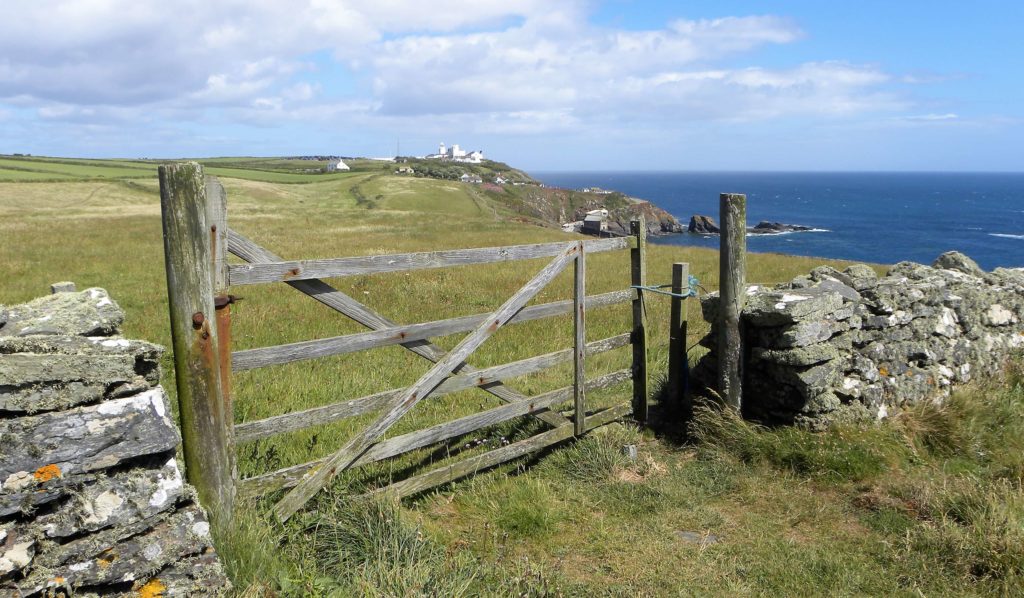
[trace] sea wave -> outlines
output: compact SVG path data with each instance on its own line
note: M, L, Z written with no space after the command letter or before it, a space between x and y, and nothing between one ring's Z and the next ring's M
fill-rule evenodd
M1018 234L991 233L989 233L989 236L1003 238L1020 239L1024 240L1024 235Z
M804 233L825 233L832 232L832 230L828 229L813 228L808 230L794 231L784 231L768 233L753 233L749 232L745 235L748 237L758 237L779 236Z

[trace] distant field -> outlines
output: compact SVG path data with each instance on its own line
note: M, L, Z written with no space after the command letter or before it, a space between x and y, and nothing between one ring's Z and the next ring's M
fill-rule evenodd
M122 162L105 162L65 161L13 158L0 158L0 180L14 181L25 180L66 180L108 178L141 178L154 176L156 171L155 166L142 164L129 166Z
M38 181L47 182L104 179L134 179L155 177L159 161L139 160L100 160L64 158L0 156L0 182ZM201 163L208 166L207 172L221 177L278 183L311 183L353 175L353 171L333 173L305 172L320 169L326 165L326 161L314 161L272 158L234 158L199 159ZM365 170L383 172L380 162L357 161L354 171Z

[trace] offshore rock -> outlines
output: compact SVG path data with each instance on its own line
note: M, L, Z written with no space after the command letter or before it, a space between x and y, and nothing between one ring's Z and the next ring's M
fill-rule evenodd
M720 229L713 217L702 215L692 215L688 225L688 230L690 233L703 234L720 234Z
M778 234L786 232L804 232L814 230L807 226L767 221L762 221L747 230L752 234Z

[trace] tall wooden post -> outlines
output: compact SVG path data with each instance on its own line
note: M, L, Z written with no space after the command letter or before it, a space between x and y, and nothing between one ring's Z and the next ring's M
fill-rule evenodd
M720 394L728 406L739 411L742 406L742 334L740 317L745 297L746 241L746 194L724 193L720 195L720 272L719 373L718 378Z
M686 351L687 327L686 299L680 296L689 292L689 276L687 263L674 263L672 271L672 292L669 334L669 355L668 400L680 409L684 418L688 418L690 414L686 404L685 399L688 382L688 363Z
M633 403L634 417L641 422L646 422L648 413L648 384L646 308L642 288L635 288L636 295L632 303L633 327L632 335L633 359L632 369L633 379ZM644 218L641 214L638 219L630 221L630 229L633 240L631 251L631 284L635 287L643 287L647 286L646 275L646 226Z
M159 174L165 257L175 372L187 478L197 489L201 503L208 511L215 529L224 531L230 523L233 489L228 438L230 421L225 414L221 381L221 370L214 300L212 246L214 242L208 221L206 188L201 165L191 162L159 166Z
M574 403L575 410L574 423L574 432L577 436L583 434L585 430L586 401L585 396L585 355L586 351L585 310L586 285L585 280L586 266L584 248L584 244L581 240L578 244L578 252L575 260L574 279Z
M232 378L232 337L231 314L234 297L229 295L227 201L226 191L217 177L206 176L207 222L209 226L214 303L216 315L217 341L224 423L225 441L231 485L226 495L230 505L234 504L237 475L235 456Z

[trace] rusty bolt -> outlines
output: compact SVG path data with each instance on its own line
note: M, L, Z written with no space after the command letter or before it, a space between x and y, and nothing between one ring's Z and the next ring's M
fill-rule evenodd
M192 315L192 320L193 328L197 329L201 328L205 320L205 318L202 312L197 312Z
M211 232L217 232L217 226L218 225L215 224L211 225Z

